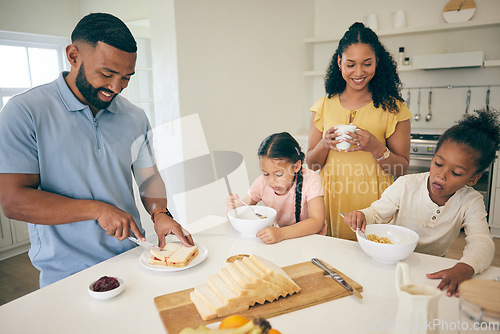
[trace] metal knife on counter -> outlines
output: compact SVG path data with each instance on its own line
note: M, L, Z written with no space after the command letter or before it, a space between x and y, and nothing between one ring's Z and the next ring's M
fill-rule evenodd
M312 258L311 261L312 263L326 272L332 278L342 286L348 291L356 295L359 299L363 298L361 294L357 290L353 288L341 277L335 272L330 269L320 260L316 258Z

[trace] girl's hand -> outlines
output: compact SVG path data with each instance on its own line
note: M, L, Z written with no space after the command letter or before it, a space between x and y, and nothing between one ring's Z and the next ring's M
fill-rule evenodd
M372 153L372 155L379 153L379 155L383 154L386 148L384 144L377 140L377 139L372 133L367 130L361 129L359 128L350 136L354 139L345 139L345 141L351 144L351 148L346 150L347 152L360 151L366 151Z
M343 139L336 140L336 138L342 135L342 133L338 132L336 127L332 127L326 131L322 139L323 145L329 149L336 151L340 151L341 150L337 149L336 145L341 142L345 140Z
M264 243L269 244L273 244L279 242L283 240L280 230L281 229L273 226L271 226L264 229L263 229L256 234L256 236L260 238Z
M362 232L365 232L366 222L365 216L363 212L359 211L353 211L345 214L344 215L344 222L354 231L358 230L356 229L361 229Z
M437 288L442 290L448 287L446 294L449 298L454 294L455 297L459 297L458 286L461 282L471 278L474 274L474 269L470 265L460 262L459 261L454 267L430 274L425 275L430 279L442 279Z
M238 207L243 206L243 205L240 201L236 200L240 198L239 197L238 194L230 194L226 197L225 201L226 211L227 212Z

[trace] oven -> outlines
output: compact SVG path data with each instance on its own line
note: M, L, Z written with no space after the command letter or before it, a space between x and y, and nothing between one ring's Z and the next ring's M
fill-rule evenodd
M412 133L411 138L410 159L409 163L408 174L427 172L430 168L431 160L435 152L438 140L442 131L434 133ZM482 194L484 199L486 211L489 212L489 203L492 178L492 172L491 174L492 167L490 166L483 174L477 183L473 188Z

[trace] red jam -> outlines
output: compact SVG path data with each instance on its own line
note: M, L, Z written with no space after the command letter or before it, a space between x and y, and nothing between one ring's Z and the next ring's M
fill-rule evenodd
M112 277L104 276L100 278L94 283L94 284L92 288L94 292L103 292L112 290L116 288L120 285L119 281L116 278Z

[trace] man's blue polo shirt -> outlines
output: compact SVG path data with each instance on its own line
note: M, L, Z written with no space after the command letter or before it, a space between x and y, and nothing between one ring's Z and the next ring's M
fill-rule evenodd
M155 163L147 134L151 127L144 112L121 96L116 96L108 108L102 110L94 117L89 107L81 103L73 94L64 80L66 73L62 73L55 81L29 90L11 98L0 113L0 173L40 174L40 189L72 198L98 200L111 204L130 214L141 230L140 219L133 193L132 168L151 167ZM127 240L121 242L107 235L95 219L60 225L45 225L29 224L31 246L29 255L34 266L40 270L40 286L45 286L132 248L134 244Z

